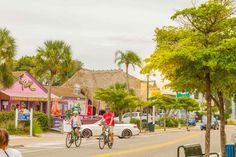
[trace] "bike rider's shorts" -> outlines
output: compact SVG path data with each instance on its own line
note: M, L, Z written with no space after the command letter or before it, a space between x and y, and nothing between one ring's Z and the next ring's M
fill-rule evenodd
M80 130L80 127L79 126L75 126L75 127L73 125L73 128L74 132L76 128L77 129Z
M109 126L110 132L113 133L114 126Z

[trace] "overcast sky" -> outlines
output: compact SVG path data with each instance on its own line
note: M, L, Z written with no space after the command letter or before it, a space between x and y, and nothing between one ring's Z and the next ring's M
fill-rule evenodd
M12 36L16 39L17 47L17 59L23 55L35 55L37 47L42 45L45 40L63 40L70 44L73 52L73 57L80 60L85 64L85 68L94 69L112 69L117 68L114 62L114 54L116 50L132 50L138 53L142 58L146 58L153 52L155 45L153 41L155 28L170 25L176 25L176 23L170 20L170 16L177 10L191 6L191 0L0 0L0 27L5 27L11 31ZM142 77L138 73L138 69L134 73L131 67L131 73L140 78Z

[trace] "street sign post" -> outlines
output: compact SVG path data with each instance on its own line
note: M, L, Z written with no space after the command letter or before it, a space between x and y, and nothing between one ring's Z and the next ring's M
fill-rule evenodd
M19 109L16 109L15 114L15 128L18 128L18 121L30 121L30 136L33 136L33 110L32 107L29 113L22 113L17 110Z
M177 92L176 94L176 98L186 97L190 97L191 96L189 92ZM178 110L178 118L181 119L181 110ZM181 126L181 123L178 123L178 127L180 130Z

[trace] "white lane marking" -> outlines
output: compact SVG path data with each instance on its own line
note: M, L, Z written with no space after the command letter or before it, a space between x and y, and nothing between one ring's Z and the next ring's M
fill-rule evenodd
M43 146L39 147L31 147L33 146L29 147L24 147L24 149L19 149L23 154L37 152L48 150L59 149L66 149L67 147L63 145L64 146L59 147L61 146L46 147L41 147ZM82 148L84 146L86 146L96 144L99 142L97 140L95 141L92 142L92 141L84 143L85 144L81 143ZM38 148L40 149L30 150L30 149L33 148ZM29 149L26 149L27 148Z

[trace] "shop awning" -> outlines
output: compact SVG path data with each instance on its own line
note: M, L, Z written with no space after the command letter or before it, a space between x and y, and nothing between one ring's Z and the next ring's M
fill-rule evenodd
M45 93L37 93L33 94L35 93L16 92L0 91L2 93L10 97L10 100L14 100L29 101L47 101L48 95ZM58 97L52 94L51 97L53 99L58 99Z

